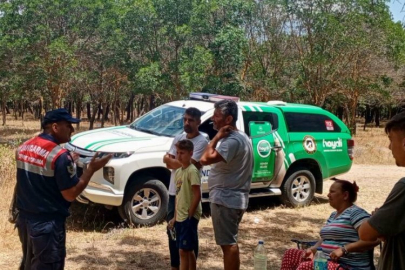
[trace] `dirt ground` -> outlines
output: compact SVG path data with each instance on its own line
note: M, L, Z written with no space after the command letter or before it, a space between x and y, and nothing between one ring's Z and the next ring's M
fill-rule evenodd
M66 270L87 269L169 269L169 259L166 233L164 224L148 228L126 228L121 224L115 211L96 206L87 207L76 203L71 208L72 217L68 219ZM317 238L322 225L333 210L329 205L326 196L327 192L332 181L326 181L323 194L316 197L314 203L308 207L297 209L291 209L283 207L275 197L251 199L250 206L241 223L239 239L241 258L241 269L253 269L253 251L259 239L264 239L268 254L268 269L279 269L281 256L286 249L295 246L289 239L294 238ZM360 189L357 205L371 211L382 204L395 182L405 174L405 169L386 165L354 165L349 173L339 176L339 178L357 181ZM205 216L201 221L199 226L200 242L200 254L198 260L198 269L222 269L221 249L215 244L209 210L205 207ZM17 269L21 254L20 245L16 232L3 217L0 221L0 269ZM379 253L376 248L375 259L378 259Z

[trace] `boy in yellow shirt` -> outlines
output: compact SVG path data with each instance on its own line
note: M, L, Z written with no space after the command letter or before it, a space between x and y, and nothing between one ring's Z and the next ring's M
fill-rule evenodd
M170 230L175 224L176 234L176 240L180 255L180 270L192 270L196 269L196 257L193 250L198 244L198 223L202 213L201 200L201 188L200 190L201 180L198 169L191 163L191 159L193 152L193 143L189 140L181 140L176 144L177 152L177 158L182 165L182 167L177 170L175 175L176 189L176 204L175 215L168 225Z

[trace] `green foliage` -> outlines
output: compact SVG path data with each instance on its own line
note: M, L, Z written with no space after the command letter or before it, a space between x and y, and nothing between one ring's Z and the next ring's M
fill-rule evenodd
M393 98L385 98L401 90L402 76L396 76L397 71L403 69L405 62L405 31L401 24L392 22L385 0L301 0L297 1L273 0L213 0L207 1L181 0L11 0L0 2L0 100L5 101L36 100L41 97L53 107L62 106L65 101L82 101L94 104L127 103L133 95L157 96L161 102L186 97L191 91L202 91L241 96L245 99L266 100L275 99L326 106L340 103L352 111L358 102L365 102L366 98L393 103L398 102Z

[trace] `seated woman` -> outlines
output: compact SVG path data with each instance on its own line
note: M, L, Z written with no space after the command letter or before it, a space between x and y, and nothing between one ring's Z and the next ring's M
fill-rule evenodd
M371 255L369 250L374 248L380 242L368 242L359 240L358 229L362 223L370 217L368 213L354 204L357 198L358 187L355 182L353 184L345 180L337 180L331 185L328 196L330 205L336 210L330 216L320 232L321 239L312 247L305 250L294 249L290 249L285 252L282 261L281 270L296 270L313 269L313 258L318 246L321 247L324 254L328 259L328 269L359 269L363 270L374 269Z

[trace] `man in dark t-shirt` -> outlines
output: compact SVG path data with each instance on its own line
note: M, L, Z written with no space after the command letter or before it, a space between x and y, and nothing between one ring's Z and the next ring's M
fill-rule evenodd
M69 214L70 203L84 190L94 173L105 165L110 160L111 154L99 159L95 154L80 178L76 176L76 166L70 153L59 145L69 141L74 130L72 123L77 123L81 120L73 118L64 108L46 112L42 125L44 132L19 146L16 152L17 174L17 182L15 192L15 202L19 213L16 223L20 240L22 244L23 255L20 270L33 270L52 269L59 270L64 268L64 262L66 254L65 241L66 234L65 227L65 221Z
M371 241L381 238L384 242L383 248L378 265L379 270L405 269L405 216L404 212L405 206L405 177L397 182L384 203L372 216L370 219L362 224L359 230L360 240ZM405 111L395 116L386 124L385 131L388 135L390 141L389 148L391 150L397 166L405 167Z

